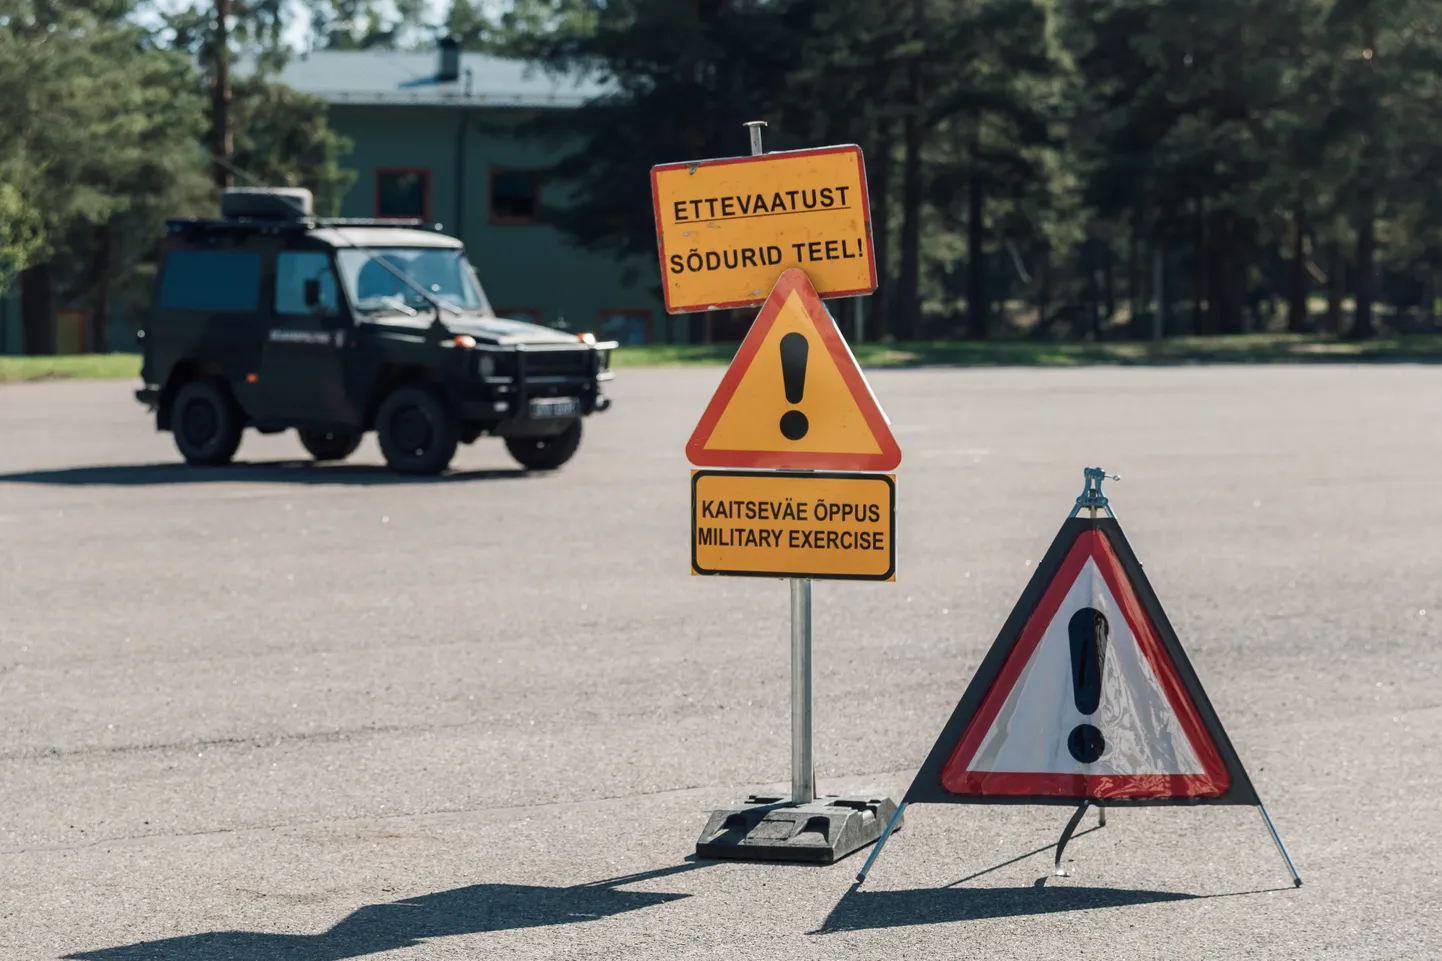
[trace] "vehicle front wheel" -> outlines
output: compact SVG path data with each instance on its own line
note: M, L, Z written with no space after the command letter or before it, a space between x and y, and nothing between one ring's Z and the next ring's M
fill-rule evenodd
M434 391L423 387L402 387L391 393L381 405L376 423L378 441L388 466L396 472L406 474L436 474L445 470L456 453L460 429L458 422L443 398Z
M244 425L242 415L229 391L222 382L209 378L190 381L180 388L171 408L171 428L177 447L187 462L193 465L216 466L230 463L240 444Z
M508 451L521 465L531 470L544 471L555 470L570 460L579 447L582 435L582 422L578 419L559 434L547 436L511 437L504 440Z
M302 446L319 462L344 460L357 449L362 439L359 433L308 430L300 429L297 433Z

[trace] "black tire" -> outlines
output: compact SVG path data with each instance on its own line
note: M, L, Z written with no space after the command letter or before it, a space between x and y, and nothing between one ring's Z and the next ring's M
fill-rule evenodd
M379 444L388 466L395 472L405 474L438 474L446 469L457 451L460 428L456 418L442 397L432 390L421 387L402 387L391 393L382 404L377 415L376 426Z
M362 436L358 433L299 429L297 433L302 446L319 462L343 460L355 451L361 442Z
M187 462L193 465L216 466L230 463L240 444L244 425L243 416L228 388L217 379L205 378L190 381L181 387L172 403L170 424L176 445Z
M512 437L505 439L506 447L514 459L529 470L546 471L557 469L569 461L578 449L582 436L582 423L578 418L561 433L550 436Z

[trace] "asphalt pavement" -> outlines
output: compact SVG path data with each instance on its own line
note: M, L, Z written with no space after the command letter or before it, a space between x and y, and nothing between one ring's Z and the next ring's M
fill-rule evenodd
M1442 367L1324 365L1296 367L884 370L869 375L905 454L898 475L897 582L816 584L816 760L822 792L881 791L899 799L1081 489L1083 466L1102 466L1124 478L1107 486L1121 522L1306 883L1295 890L1255 810L1235 807L1117 809L1066 848L1069 877L1050 877L1051 851L1068 813L1057 807L914 806L860 891L852 883L865 851L831 867L697 862L690 855L710 810L789 780L789 594L784 581L689 576L687 436L721 375L720 368L621 370L612 410L589 420L579 456L554 476L522 474L493 439L463 449L449 477L407 482L384 472L373 438L345 465L310 466L294 436L246 436L235 467L188 469L120 382L0 386L0 958L201 961L512 958L1437 959L1442 950L1442 447Z

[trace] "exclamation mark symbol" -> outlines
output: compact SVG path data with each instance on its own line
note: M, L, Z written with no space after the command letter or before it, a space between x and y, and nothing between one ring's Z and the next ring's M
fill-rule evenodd
M785 395L789 404L799 404L803 400L809 345L807 339L801 333L791 332L782 337L779 346ZM798 441L806 436L809 428L808 420L803 412L792 409L782 415L779 426L782 434L789 440Z
M1082 715L1090 715L1096 712L1100 702L1106 642L1109 632L1109 625L1104 615L1095 608L1079 609L1071 618L1068 626L1071 656L1073 697L1076 708ZM1095 725L1083 723L1073 728L1068 737L1067 746L1070 753L1079 763L1088 764L1098 761L1107 747L1102 733Z

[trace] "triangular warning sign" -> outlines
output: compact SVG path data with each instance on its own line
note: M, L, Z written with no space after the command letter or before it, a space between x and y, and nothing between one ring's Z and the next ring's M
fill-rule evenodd
M1088 799L1112 804L1207 803L1258 805L1257 796L1154 594L1114 518L1072 518L1065 523L906 795L906 802L1074 803Z
M795 268L782 272L686 445L687 458L696 466L879 471L894 469L902 457L887 421L846 342L803 269Z

